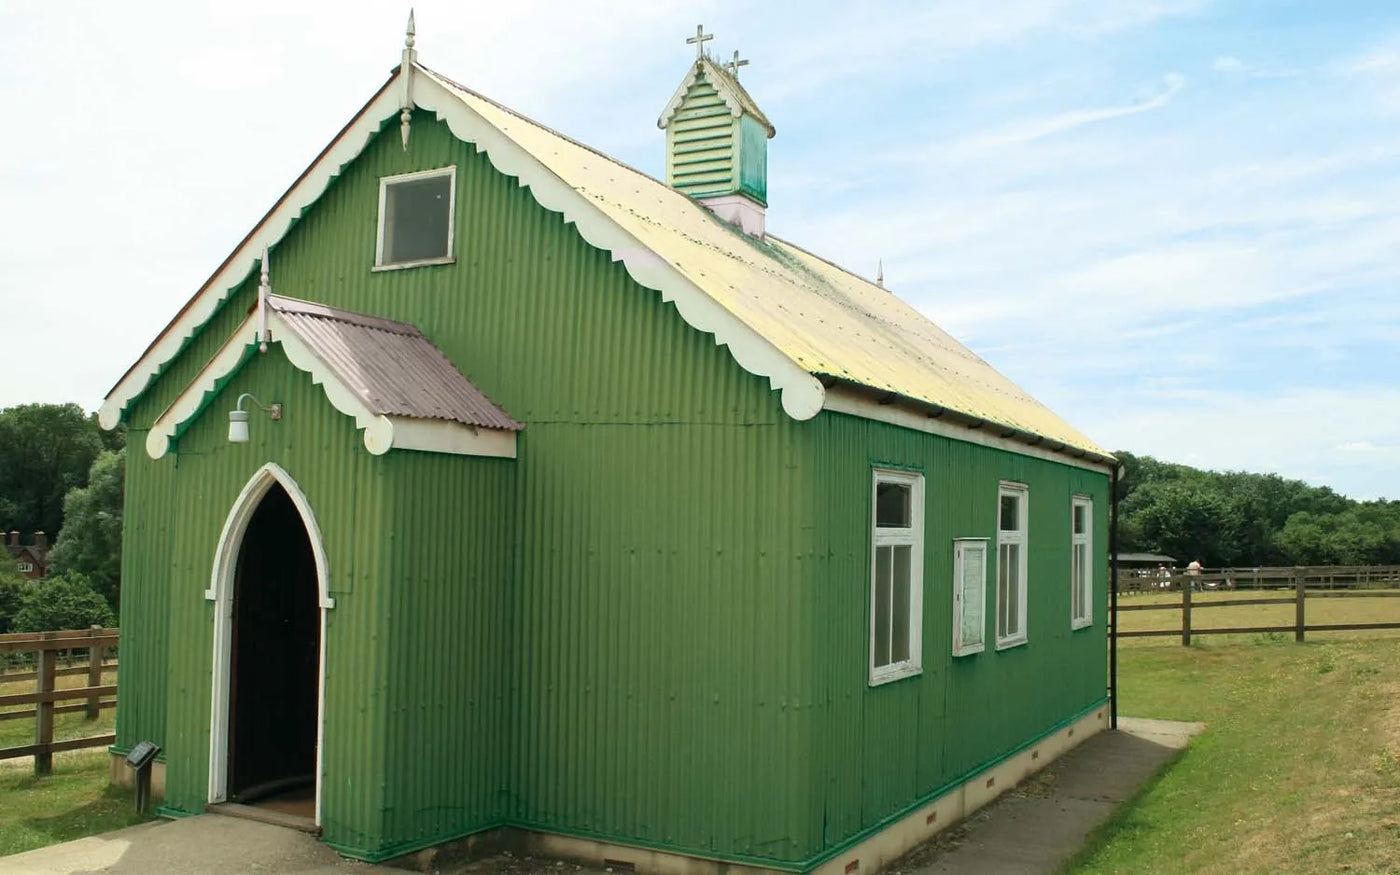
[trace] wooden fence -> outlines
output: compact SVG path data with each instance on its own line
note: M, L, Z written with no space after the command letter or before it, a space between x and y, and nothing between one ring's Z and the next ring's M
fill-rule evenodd
M1118 637L1180 637L1182 646L1190 646L1193 635L1211 634L1292 633L1296 641L1303 642L1307 632L1400 629L1400 622L1348 623L1307 623L1306 611L1309 599L1400 598L1400 566L1360 566L1356 567L1305 567L1204 570L1197 574L1175 571L1169 577L1157 574L1136 577L1147 585L1127 589L1117 604L1118 613L1171 610L1180 612L1180 624L1177 628L1122 631L1117 616L1114 624ZM1294 605L1294 622L1289 625L1193 628L1193 613L1204 609L1285 604ZM1266 597L1193 599L1193 592L1212 591L1252 590L1275 590L1281 595ZM1134 604L1131 592L1164 591L1180 593L1180 601Z
M115 707L116 684L103 685L103 673L116 669L116 661L104 661L105 651L117 644L118 629L95 626L87 630L0 634L0 653L34 653L34 671L0 673L0 682L35 680L35 693L0 695L0 707L34 705L29 710L0 710L0 721L32 717L36 719L35 744L0 749L0 760L33 756L36 776L50 773L52 766L52 755L57 752L109 745L115 742L115 736L110 734L60 741L53 741L55 714L83 711L90 720L96 719L102 709ZM87 686L58 690L55 682L59 676L87 675ZM86 650L86 665L59 667L60 654L65 653L70 663L78 649ZM69 700L87 700L81 704L59 705L55 703Z

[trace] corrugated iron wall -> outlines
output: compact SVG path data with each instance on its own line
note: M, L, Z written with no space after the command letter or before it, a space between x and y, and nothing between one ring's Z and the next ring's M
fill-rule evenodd
M1106 502L1106 478L833 414L795 424L782 415L777 396L615 264L429 116L417 113L406 154L396 135L379 137L271 254L275 292L416 323L476 384L526 425L515 462L396 451L371 458L350 423L274 350L243 369L164 460L132 455L127 553L125 636L143 638L130 665L124 659L120 741L161 734L167 744L171 806L199 811L206 787L212 606L203 599L218 532L240 488L265 460L283 463L311 498L327 541L336 606L328 615L324 809L326 839L343 852L376 859L506 822L733 859L792 862L809 859L1102 692L1102 626L1069 637L1066 571L1062 636L1048 625L1054 596L1034 565L1068 560L1069 491L1087 491ZM871 690L867 686L869 467L872 462L917 466L929 473L924 676ZM998 478L1031 482L1032 550L1042 529L1065 524L1064 544L1032 555L1031 647L951 661L947 653L951 536L991 533ZM457 164L456 265L371 273L380 176ZM250 280L132 413L134 428L146 428L242 318L253 298ZM280 424L255 417L249 445L227 445L221 411L242 390L288 405ZM1061 665L1064 684L1047 684L1036 667Z
M1007 753L1104 698L1106 670L1105 599L1107 575L1108 475L839 414L825 413L812 422L822 488L815 500L825 549L817 562L820 630L811 655L824 691L818 714L812 784L823 788L810 817L825 825L824 848L835 847L952 781ZM868 685L871 467L897 466L925 474L923 674L875 687ZM983 653L952 658L952 540L961 537L995 537L998 487L1002 479L1029 485L1027 645L1001 651L994 649L995 585L990 566L986 595L987 647ZM1090 494L1095 504L1095 623L1089 629L1070 631L1070 507L1074 493Z

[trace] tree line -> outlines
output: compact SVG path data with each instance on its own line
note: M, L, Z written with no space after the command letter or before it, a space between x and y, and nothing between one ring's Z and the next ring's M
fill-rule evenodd
M120 607L122 510L125 454L125 428L107 432L76 404L28 404L0 410L0 526L32 538L35 531L44 531L52 544L48 576L38 581L23 581L13 561L0 561L0 633L114 624ZM1400 501L1354 501L1332 490L1269 474L1208 471L1119 451L1120 552L1164 553L1184 564L1194 559L1209 567L1250 566L1400 564Z
M35 532L44 532L52 546L48 558L48 575L40 580L25 580L7 552L0 557L0 633L115 625L119 608L125 449L125 428L104 432L92 416L75 404L27 404L0 410L0 528L20 532L24 543L31 543Z
M1208 471L1121 451L1115 453L1122 465L1118 490L1120 522L1120 552L1161 553L1175 557L1182 566L1194 559L1209 567L1400 564L1400 501L1356 501L1327 488L1270 474Z

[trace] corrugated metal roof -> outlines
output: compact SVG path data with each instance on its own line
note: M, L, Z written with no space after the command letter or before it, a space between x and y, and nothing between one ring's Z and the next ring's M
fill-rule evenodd
M345 386L376 414L422 419L445 420L486 428L517 430L524 428L469 381L448 357L411 324L270 294L267 304L312 352L334 371Z
M883 288L778 238L754 239L732 228L695 201L660 182L534 122L431 71L419 68L601 210L606 216L806 371L924 402L1105 457L1109 453L1072 427L910 306Z

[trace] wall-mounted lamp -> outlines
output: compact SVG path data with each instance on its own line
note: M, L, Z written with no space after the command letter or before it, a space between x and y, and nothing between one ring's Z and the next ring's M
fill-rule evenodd
M282 403L274 403L270 405L264 405L250 393L244 393L238 398L235 409L229 413L229 427L228 440L233 443L246 443L249 439L249 412L243 409L245 400L251 400L252 404L264 412L268 413L272 420L280 420L282 415Z

